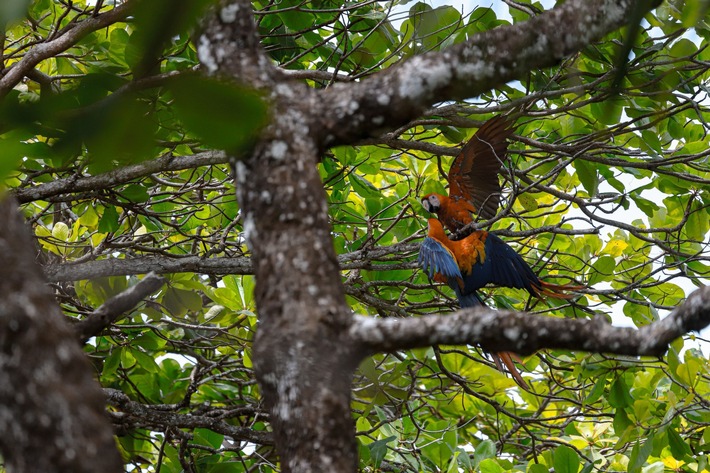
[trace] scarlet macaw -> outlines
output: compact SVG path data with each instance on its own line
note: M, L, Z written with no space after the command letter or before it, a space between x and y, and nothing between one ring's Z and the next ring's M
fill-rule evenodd
M433 193L427 195L422 198L422 204L427 211L437 214L445 227L453 233L474 220L471 213L476 213L484 219L490 219L497 213L500 199L501 191L498 175L507 157L507 140L513 132L513 124L501 115L487 121L473 136L452 163L448 176L449 186L449 196Z
M481 230L477 230L461 240L451 240L445 233L442 224L439 220L431 218L428 222L428 234L421 246L418 261L421 268L428 274L429 278L448 284L454 291L462 308L484 305L477 292L481 288L490 283L506 287L525 289L532 295L539 298L544 296L567 299L574 296L563 292L581 288L581 286L553 284L541 281L520 255L495 234ZM511 361L514 354L503 352L492 354L497 366L502 371L501 362L507 366L509 371L521 386L528 387Z

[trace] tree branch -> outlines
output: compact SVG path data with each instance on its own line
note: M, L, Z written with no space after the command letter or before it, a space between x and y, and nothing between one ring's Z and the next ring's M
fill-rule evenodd
M311 129L320 132L319 139L326 147L352 143L365 136L375 136L421 115L425 108L438 101L471 98L508 81L522 77L531 70L553 66L563 58L576 52L626 23L628 15L641 0L570 0L551 10L518 24L500 27L477 34L467 41L436 52L415 56L400 65L373 75L358 83L338 83L321 92L320 103L327 104L328 113L313 114ZM648 11L661 2L643 2L644 11Z
M608 353L639 356L662 356L671 341L693 330L698 331L710 324L710 285L694 291L686 301L664 319L638 329L613 327L600 319L569 319L539 316L509 311L498 311L483 307L461 310L453 314L431 315L408 319L390 318L381 319L362 316L356 316L349 333L368 353L387 352L424 347L439 344L479 344L491 352L510 351L525 355L546 348Z
M205 258L198 256L179 257L157 256L146 256L121 259L112 258L76 263L63 263L46 265L43 269L47 279L53 282L59 282L85 280L103 277L135 275L153 272L157 274L169 274L187 272L217 275L233 274L238 275L253 275L254 269L250 257L219 257ZM408 263L402 259L419 251L419 243L398 243L386 246L374 246L338 255L337 257L341 270L365 269L376 270L389 270L393 264L399 269L418 267L415 262ZM584 234L597 233L599 230L593 228L572 230L564 229L557 226L548 226L533 230L513 231L502 229L494 232L498 235L513 237L527 237L546 232L558 234Z
M71 47L88 34L122 20L126 18L137 4L137 0L129 0L105 13L90 17L80 22L76 23L62 34L54 39L36 45L25 54L20 61L12 65L0 80L0 98L2 98L43 60L53 57Z
M220 151L207 151L190 156L182 156L176 157L169 154L156 159L147 160L140 163L118 168L111 171L93 176L73 176L69 178L55 180L32 187L17 189L12 193L20 203L25 203L40 200L46 200L51 201L53 197L64 194L86 192L113 187L158 172L176 171L203 166L227 163L228 159L225 153Z
M138 283L117 295L112 297L84 319L74 325L76 331L81 342L84 343L91 337L96 335L110 325L115 322L133 308L145 298L157 291L165 284L165 279L152 272L148 274Z
M130 429L139 428L156 428L163 430L169 427L190 429L205 428L221 434L230 436L233 440L250 442L260 445L273 445L273 437L270 432L253 430L248 428L232 425L226 422L221 418L171 412L142 404L131 400L127 395L117 389L105 388L104 391L107 396L109 404L120 410L119 412L111 412L109 413L115 425Z
M250 258L245 257L229 258L211 258L207 259L197 256L193 256L181 258L173 258L162 256L140 257L126 259L119 259L113 258L86 262L76 264L68 263L49 265L44 268L45 276L51 281L57 282L93 279L101 277L133 275L153 272L157 274L168 274L186 272L221 275L228 274L254 274Z

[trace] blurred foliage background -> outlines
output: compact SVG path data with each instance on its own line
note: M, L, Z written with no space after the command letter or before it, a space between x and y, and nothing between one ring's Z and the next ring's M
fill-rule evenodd
M38 239L38 255L67 317L81 319L152 269L164 274L170 282L150 300L86 344L85 350L116 407L110 407L128 472L279 471L251 363L251 342L258 319L252 296L253 281L227 154L246 149L268 117L260 96L247 87L200 77L193 31L209 2L125 1L5 0L0 8L0 177L18 200ZM417 198L429 192L444 191L442 174L462 145L488 117L513 111L519 115L504 177L505 197L499 216L483 226L502 235L546 281L588 285L583 295L572 301L530 300L524 291L488 287L484 294L487 305L561 317L599 317L639 327L660 319L710 278L710 175L709 171L710 67L708 1L665 2L642 21L636 38L625 27L551 69L532 71L528 76L466 101L441 103L407 126L355 146L330 149L318 167L329 195L334 243L341 261L348 299L354 312L379 317L408 317L457 309L449 288L432 286L414 262L427 217ZM441 347L373 357L362 364L355 382L353 406L363 471L557 471L699 472L710 468L710 366L705 339L693 334L674 343L663 360L547 350L525 359L522 371L531 391L522 390L476 347ZM442 49L496 26L524 21L551 6L524 0L457 6L415 2L253 1L262 44L276 65L315 89L358 80L420 53ZM631 48L625 76L614 68L625 48Z

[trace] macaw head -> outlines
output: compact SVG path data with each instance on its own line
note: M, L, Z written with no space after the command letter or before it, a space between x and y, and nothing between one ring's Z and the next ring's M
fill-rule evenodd
M425 210L432 213L438 213L441 206L441 202L440 195L435 193L424 196L421 200L422 204Z

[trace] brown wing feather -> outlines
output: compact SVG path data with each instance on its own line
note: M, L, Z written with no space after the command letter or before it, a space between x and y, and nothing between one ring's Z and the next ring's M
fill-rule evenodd
M497 116L487 121L474 135L464 147L453 163L449 172L450 196L454 199L462 198L471 202L477 210L478 215L486 219L492 218L497 213L500 200L501 189L498 175L507 157L507 140L513 132L513 125L505 116Z

